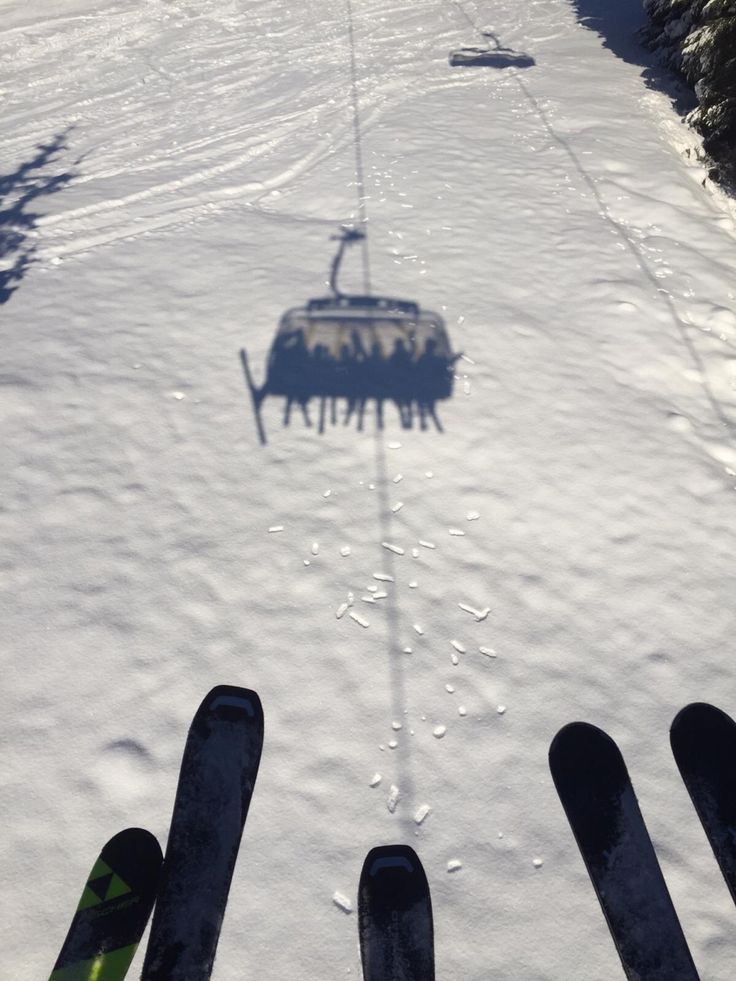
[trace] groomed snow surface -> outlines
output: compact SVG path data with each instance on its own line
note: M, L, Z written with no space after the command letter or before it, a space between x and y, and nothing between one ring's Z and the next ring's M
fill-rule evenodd
M353 904L363 857L373 845L404 840L419 852L433 892L438 979L585 981L624 976L547 770L547 746L562 724L579 718L601 726L620 744L698 967L710 981L733 978L736 915L668 749L668 725L682 705L704 699L734 713L735 306L733 221L668 135L678 124L666 96L647 88L635 59L626 60L564 0L478 2L353 0L374 287L444 314L458 360L454 398L437 406L442 427L403 429L387 404L385 430L344 424L306 427L296 406L286 427L280 398L263 403L267 445L260 445L238 353L243 347L259 381L281 312L323 292L337 224L356 217L346 15L342 2L260 0L61 0L43 6L0 0L3 113L0 171L10 176L59 136L41 172L72 177L23 205L36 216L19 247L35 257L2 308L3 536L2 830L2 979L34 981L49 974L91 863L105 840L126 825L143 825L165 841L186 731L202 696L218 682L257 689L266 713L266 744L215 965L216 981L359 978L356 916L332 902L336 893ZM536 63L530 68L450 69L448 51L479 42L464 14ZM619 4L623 38L642 20L637 1ZM359 289L358 253L346 259L344 286Z

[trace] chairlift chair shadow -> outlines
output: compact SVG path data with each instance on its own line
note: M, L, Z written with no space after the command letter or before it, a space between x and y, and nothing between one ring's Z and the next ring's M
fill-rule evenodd
M536 63L533 57L523 52L518 52L511 48L502 46L496 35L489 31L483 31L482 36L493 41L493 47L487 45L483 47L477 46L466 46L450 53L449 62L451 67L489 67L501 69L511 67L524 68L533 67Z
M284 425L289 425L293 406L298 405L306 425L313 425L308 408L314 398L319 404L318 432L323 433L329 415L330 424L338 423L338 403L345 403L341 421L346 425L354 419L362 430L368 402L374 402L377 426L384 428L383 405L387 400L396 404L402 427L411 428L415 420L425 429L430 419L438 430L443 429L436 412L436 403L452 396L455 360L443 319L439 314L424 310L415 302L393 297L342 293L337 282L340 266L347 246L362 239L364 233L352 228L342 228L330 275L331 295L310 299L305 305L287 310L282 316L267 361L265 381L260 387L254 383L245 350L240 352L248 388L251 393L260 441L267 442L260 409L267 396L284 397Z

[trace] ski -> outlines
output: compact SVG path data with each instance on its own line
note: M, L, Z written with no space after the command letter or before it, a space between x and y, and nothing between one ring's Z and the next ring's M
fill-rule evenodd
M164 862L162 879L141 977L143 981L205 981L210 978L234 867L258 769L263 741L263 712L257 693L237 687L217 686L206 696L194 717L185 745Z
M428 881L420 861L411 847L400 845L374 847L366 857L360 877L358 906L360 946L364 981L434 981L433 917Z
M705 703L693 703L681 710L673 721L670 736L673 753L678 767L732 896L736 903L736 722L722 710Z
M697 981L698 976L640 810L623 758L616 744L605 732L588 723L576 722L562 728L551 743L549 761L554 782L600 903L626 975L630 981Z
M157 891L162 860L161 850L154 836L141 828L127 828L111 838L103 848L89 875L75 914L49 981L123 981L148 921Z

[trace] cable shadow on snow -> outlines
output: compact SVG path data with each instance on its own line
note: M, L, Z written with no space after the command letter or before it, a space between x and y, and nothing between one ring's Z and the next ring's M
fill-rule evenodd
M538 115L551 139L557 143L568 156L580 177L588 188L596 205L597 213L613 231L649 284L654 294L661 297L679 337L697 371L705 398L709 405L715 422L731 445L736 445L736 424L716 394L709 378L706 363L695 342L692 329L680 314L672 294L661 286L661 282L656 276L644 252L625 225L615 217L596 182L588 172L570 142L557 133L545 109L521 78L517 78L518 84Z
M398 720L403 721L412 708L410 694L408 659L412 656L402 642L402 624L406 619L402 614L396 589L390 587L385 598L386 622L386 650L390 691L390 715L392 723ZM393 751L395 784L403 804L396 816L402 832L408 841L416 831L416 826L413 816L417 805L413 773L411 741L404 730L397 738L397 745ZM384 441L377 437L375 442L376 450L376 483L381 541L394 542L394 516L388 490L393 486L389 472ZM389 576L392 583L400 580L396 552L382 547L379 567Z
M8 301L34 261L38 244L32 239L40 214L29 207L41 197L56 193L64 188L76 174L70 170L50 175L46 169L56 163L59 157L67 148L68 129L53 137L49 143L37 145L36 154L12 173L0 175L0 305Z
M696 369L715 422L731 445L736 444L736 426L716 394L708 376L707 366L684 319L680 315L671 293L662 288L644 253L623 223L615 218L594 178L589 174L571 143L557 132L549 116L521 74L517 73L514 80L541 121L551 139L564 150L595 201L598 213L620 240L657 295L661 296L681 341ZM634 34L643 19L643 12L639 6L639 0L570 0L581 19L591 20L590 25L605 39L604 44L621 57L638 50L646 60L648 54L636 41ZM484 32L467 13L459 2L455 0L456 6L479 35L484 36Z

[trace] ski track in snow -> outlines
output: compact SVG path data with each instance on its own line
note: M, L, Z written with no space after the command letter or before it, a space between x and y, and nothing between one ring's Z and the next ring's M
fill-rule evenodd
M43 127L51 112L67 126L95 132L95 143L83 148L84 169L77 180L91 203L42 217L42 256L65 258L119 241L166 229L176 231L231 207L257 207L276 218L284 215L272 206L281 189L300 184L313 168L335 156L345 157L351 139L351 120L335 87L346 80L343 42L344 17L339 9L326 22L284 29L283 7L275 2L259 5L230 24L215 9L197 16L164 1L87 17L64 33L49 33L47 23L0 36L0 54L12 51L17 79L27 78ZM378 124L384 113L405 97L405 65L388 72L373 72L365 93L367 130ZM18 112L13 111L15 87L10 84L5 124L22 123L19 134L5 145L23 150L47 134L35 126L24 97ZM287 64L283 54L296 42L302 63L320 66L316 73ZM332 226L349 214L322 215L305 212L303 218ZM51 58L64 67L62 72L38 73L38 66ZM288 168L273 170L273 160L285 154L293 159ZM139 189L109 196L110 184ZM243 44L243 36L259 36L259 49ZM435 82L440 87L466 83L459 77ZM284 103L284 93L296 84L296 98ZM333 54L325 63L326 45Z
M261 692L267 739L215 968L219 978L300 976L307 981L359 972L352 910L361 862L369 847L404 837L416 847L430 878L438 937L438 976L539 981L616 976L620 969L549 780L545 751L557 728L576 717L595 721L623 743L696 962L716 981L731 978L735 917L666 752L667 726L686 701L711 699L733 713L733 512L736 487L736 237L732 218L670 141L675 119L665 96L645 88L638 65L618 58L563 0L466 1L467 15L537 61L529 71L450 70L447 51L478 40L454 3L354 0L374 285L441 311L458 353L454 397L438 407L444 430L403 430L389 411L379 431L370 405L362 432L340 423L320 435L274 400L262 406L269 444L259 447L236 356L244 345L259 373L282 310L323 292L335 225L356 218L345 11L321 0L290 8L274 0L136 0L128 4L60 0L51 14L0 1L3 119L0 169L9 175L58 133L69 147L48 166L75 176L59 193L33 202L35 261L1 312L6 326L0 409L6 430L2 528L7 678L1 735L6 742L4 881L3 977L30 981L50 971L90 859L107 835L134 823L166 836L184 735L195 707L213 683L244 684Z

